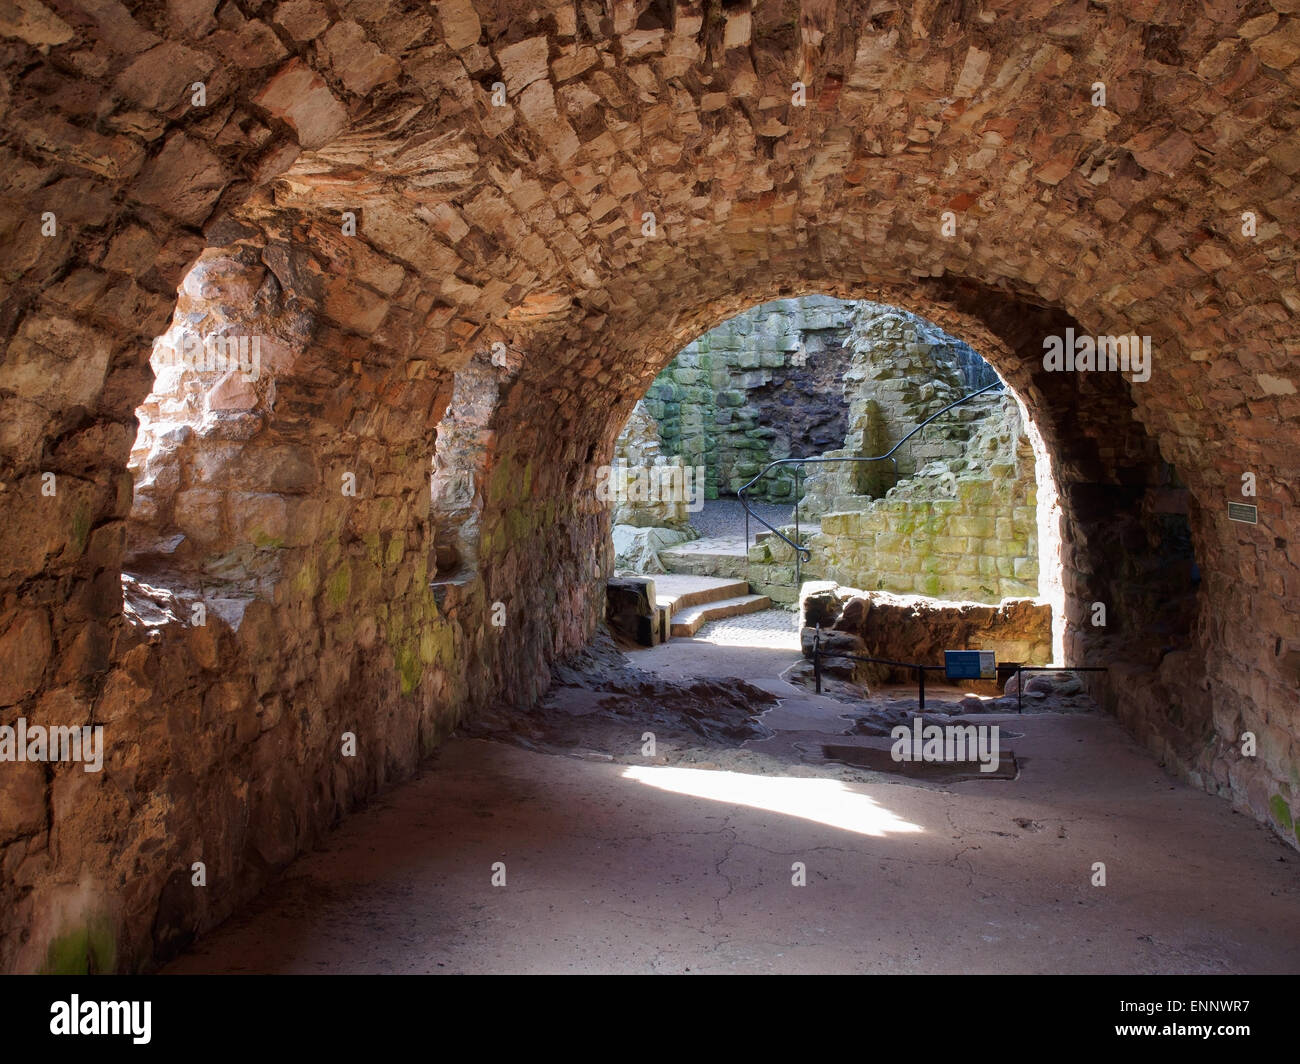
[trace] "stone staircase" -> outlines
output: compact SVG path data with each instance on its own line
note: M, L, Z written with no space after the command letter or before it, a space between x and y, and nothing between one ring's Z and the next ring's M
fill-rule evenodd
M771 599L764 595L751 594L749 584L743 580L675 573L654 576L656 605L670 614L670 635L676 637L691 637L710 621L771 608Z

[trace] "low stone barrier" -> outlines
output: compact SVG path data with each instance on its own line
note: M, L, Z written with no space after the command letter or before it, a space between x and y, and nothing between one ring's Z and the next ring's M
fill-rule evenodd
M1051 660L1052 620L1050 604L1036 599L1006 599L995 605L966 602L942 602L926 598L843 587L831 581L805 582L800 599L803 619L803 651L811 658L813 633L820 623L825 650L828 646L837 652L927 664L942 664L944 650L967 649L994 650L999 661L1046 665ZM869 685L887 682L908 682L915 677L910 671L869 664L853 670L854 678Z

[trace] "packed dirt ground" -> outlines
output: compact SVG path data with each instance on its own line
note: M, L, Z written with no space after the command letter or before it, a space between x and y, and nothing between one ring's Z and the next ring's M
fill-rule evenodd
M772 611L709 626L698 637L624 655L606 641L558 670L551 695L533 712L503 711L465 727L429 760L419 776L345 821L322 850L299 859L257 901L170 965L169 972L571 972L596 973L855 972L1294 972L1300 969L1300 867L1293 851L1226 803L1173 781L1114 721L1072 703L1057 712L1046 695L1023 715L995 711L960 719L999 724L1016 766L1011 776L919 779L827 759L825 745L888 750L889 738L863 733L908 710L906 687L854 702L813 694L781 678L801 659L790 615ZM960 707L961 690L927 690L927 710L938 724ZM1235 903L1224 905L1217 887L1233 882Z

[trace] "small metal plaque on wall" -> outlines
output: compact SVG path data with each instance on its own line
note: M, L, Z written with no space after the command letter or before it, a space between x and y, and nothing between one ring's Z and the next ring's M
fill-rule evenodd
M1257 507L1254 505L1231 502L1228 505L1228 515L1231 520L1246 523L1257 524Z

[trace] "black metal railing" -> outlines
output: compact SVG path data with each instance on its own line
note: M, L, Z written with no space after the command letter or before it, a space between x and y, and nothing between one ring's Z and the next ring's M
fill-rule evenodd
M812 657L816 694L822 694L822 660L826 658L846 659L858 662L878 664L915 671L918 688L919 711L925 711L925 672L947 672L946 666L927 665L915 662L905 662L831 651L822 651L821 646L821 625L817 624L814 635ZM1017 682L1017 713L1023 713L1023 672L1108 672L1108 666L1029 666L1016 663L1013 672Z
M897 459L893 456L907 442L935 420L953 409L987 392L1004 387L1002 380L997 380L948 404L918 424L882 455L874 456L815 457L779 459L768 464L736 492L745 510L745 550L749 550L750 524L751 516L794 550L796 567L795 576L796 587L801 586L801 573L802 563L811 559L811 551L801 543L799 506L801 498L801 479L804 466L811 464L824 464L840 462L864 462L891 461L897 481ZM753 510L746 496L746 491L772 470L787 465L795 466L794 520L795 540L791 539Z
M816 694L822 694L822 679L821 662L823 658L832 658L847 659L859 662L880 664L915 671L918 687L918 696L919 710L923 712L925 708L925 671L945 672L945 666L935 666L912 662L907 662L835 652L822 651L820 647L821 631L820 623L815 630L813 649L813 662Z

